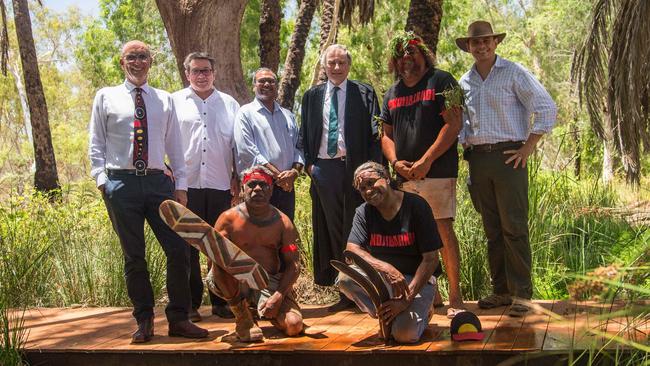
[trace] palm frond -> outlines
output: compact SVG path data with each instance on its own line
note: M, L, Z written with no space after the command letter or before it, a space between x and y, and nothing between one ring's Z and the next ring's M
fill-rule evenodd
M349 27L353 24L353 15L357 9L358 15L358 22L364 25L371 21L374 16L374 12L375 0L342 0L339 10L339 18L342 24Z
M625 171L628 182L638 185L641 174L641 150L650 148L650 115L648 109L650 102L650 66L647 61L650 57L650 48L645 45L650 36L650 2L646 0L598 0L595 4L587 37L579 47L574 57L572 68L572 79L577 82L581 105L585 105L596 135L602 139L609 135L613 136ZM603 124L603 116L611 122ZM603 125L610 126L611 131L606 131Z
M586 106L595 134L602 139L606 138L602 118L605 106L606 78L607 69L606 62L610 41L609 26L614 0L599 0L595 5L591 16L591 20L587 32L588 36L578 48L573 60L571 73L573 82L577 82L580 103Z

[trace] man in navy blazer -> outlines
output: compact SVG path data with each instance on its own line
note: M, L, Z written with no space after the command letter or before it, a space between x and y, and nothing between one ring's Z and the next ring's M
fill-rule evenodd
M298 147L303 149L307 174L311 177L310 195L312 199L313 253L314 280L316 284L326 286L333 285L337 276L337 272L328 264L331 259L341 260L351 227L355 209L363 201L352 185L353 173L358 166L369 160L381 162L382 157L376 117L380 111L376 94L372 87L363 83L347 79L351 65L352 57L344 45L334 44L326 49L321 58L321 66L325 69L328 81L310 89L305 93L302 100L300 141ZM341 295L340 301L328 309L331 311L338 311L354 305L351 301Z

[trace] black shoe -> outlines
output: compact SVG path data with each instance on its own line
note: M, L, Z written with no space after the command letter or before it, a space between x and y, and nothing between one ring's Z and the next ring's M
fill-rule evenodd
M193 322L194 323L200 322L202 319L202 317L198 311L198 309L191 309L188 314L189 320Z
M355 303L343 295L341 293L340 298L340 300L336 303L328 307L327 310L329 312L337 312L353 308L355 307Z
M150 341L153 336L154 332L154 327L153 316L148 319L142 321L138 323L138 327L136 331L132 335L132 339L131 343L145 343Z
M223 304L225 305L213 305L211 311L213 315L216 315L222 318L227 319L231 319L235 317L234 315L227 304Z
M190 338L204 338L208 336L209 332L205 329L198 327L188 320L176 322L169 324L169 328L168 335L170 336Z

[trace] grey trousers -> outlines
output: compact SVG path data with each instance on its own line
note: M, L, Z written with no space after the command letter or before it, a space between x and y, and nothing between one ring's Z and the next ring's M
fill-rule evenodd
M419 341L425 329L427 328L433 304L433 300L435 291L435 285L431 283L427 283L422 288L408 308L397 316L392 323L391 334L397 343L415 343ZM374 318L377 318L377 310L364 290L349 277L341 273L338 278L338 285L341 292L350 299L363 311L367 313ZM363 275L367 277L356 265L350 266ZM413 276L405 275L406 281L409 282L413 279ZM391 295L392 291L391 287L387 286Z

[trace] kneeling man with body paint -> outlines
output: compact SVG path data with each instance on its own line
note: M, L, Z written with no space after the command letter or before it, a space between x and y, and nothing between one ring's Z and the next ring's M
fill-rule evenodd
M303 330L302 315L293 291L293 286L299 276L299 255L297 247L298 234L290 219L282 212L270 204L273 187L272 173L264 166L255 166L242 173L242 190L243 202L220 215L214 228L234 243L264 268L269 275L269 285L266 289L259 291L251 289L218 266L213 266L208 275L206 281L211 291L226 300L235 316L237 338L241 341L248 342L260 341L263 337L261 329L256 325L248 306L255 303L259 316L270 320L273 325L289 336L295 336Z

